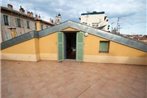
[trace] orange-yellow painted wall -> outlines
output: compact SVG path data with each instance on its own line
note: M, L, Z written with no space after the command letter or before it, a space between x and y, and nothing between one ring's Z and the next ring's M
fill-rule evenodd
M40 54L39 52L40 56L40 59L51 60L57 60L58 52L58 41L57 37L58 39L58 34L56 33L52 33L54 34L51 34L47 36L43 37L39 39L39 50Z
M96 36L90 34L86 37L84 37L84 61L92 62L111 63L117 63L136 64L140 64L147 65L147 53L130 47L124 45L111 41L110 42L109 53L99 53L99 42L102 41L106 41L106 39ZM35 38L21 43L5 49L1 51L5 58L12 59L18 58L16 59L18 60L31 60L35 61L40 60L57 60L58 56L58 33L53 33L43 37L39 38ZM72 28L67 28L63 30L61 31L77 31L76 29Z
M130 47L119 44L115 42L111 42L110 45L111 43L110 50L109 54L113 56L123 56L136 57L134 56L141 57L147 57L147 53L140 50L135 49Z
M36 31L40 31L41 29L41 23L38 19L36 22Z
M6 53L9 54L7 53L14 54L32 54L36 53L36 49L35 42L37 39L32 39L27 41L26 41L16 45L12 46L1 51L2 53Z
M38 52L39 54L38 45L38 39L36 38L29 40L16 45L10 47L3 50L1 50L1 59L11 60L15 60L28 61L38 61L39 59L39 57Z
M57 53L58 43L57 44L58 38L57 40L58 36L57 38L57 33L52 33L54 34L51 34L47 36L43 37L39 39L39 47L40 53Z
M120 44L119 44L115 42L110 41L109 53L99 53L99 42L102 41L107 41L106 39L100 38L100 37L89 34L87 37L84 37L84 54L86 55L90 55L105 56L124 56L135 57L133 56L138 57L143 57L147 56L147 53L133 48Z

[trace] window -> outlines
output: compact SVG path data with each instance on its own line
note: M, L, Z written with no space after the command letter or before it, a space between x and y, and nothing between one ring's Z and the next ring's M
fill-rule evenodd
M43 24L41 24L41 30L43 30Z
M94 28L99 27L99 23L92 23L92 27L96 27Z
M9 25L8 18L8 16L7 15L3 15L4 21L4 25Z
M16 25L17 27L21 27L21 20L18 18L16 18Z
M85 22L81 22L86 25L88 24Z
M104 20L106 20L107 16L106 17L105 15Z
M111 42L107 41L100 41L99 50L100 53L108 53L109 51L109 43Z
M27 28L30 29L30 26L29 21L25 21L27 22Z

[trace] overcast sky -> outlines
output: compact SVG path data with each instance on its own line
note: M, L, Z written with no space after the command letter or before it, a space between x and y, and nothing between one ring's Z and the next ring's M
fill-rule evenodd
M61 13L62 17L62 21L71 20L80 22L79 21L80 14L88 11L105 11L105 12L109 19L109 24L114 24L111 26L116 27L117 17L120 17L120 24L121 30L120 28L121 33L126 34L147 34L147 29L146 18L147 20L146 12L147 14L146 7L146 0L2 0L2 5L6 7L7 3L13 4L14 8L18 10L20 6L20 5L26 10L32 11L41 15L41 18L48 21L50 18L54 18L58 13Z

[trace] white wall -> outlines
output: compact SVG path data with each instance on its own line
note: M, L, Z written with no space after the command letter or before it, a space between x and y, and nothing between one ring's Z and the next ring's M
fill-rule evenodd
M5 14L1 13L1 25L2 37L3 41L13 38L11 36L11 30L8 28L13 27L17 28L16 29L17 36L21 35L22 34L26 33L30 31L35 30L35 21L31 20L32 19L21 18L18 16L14 16L7 14ZM7 15L8 17L9 25L8 26L3 24L5 23L4 22L3 15ZM16 24L16 18L19 18L21 21L21 27L17 27ZM30 21L30 29L27 28L27 23L26 22L27 20Z
M80 23L87 23L87 25L92 26L94 25L92 24L98 24L98 28L99 27L106 25L106 27L102 30L108 31L107 27L108 29L108 23L105 19L104 21L104 17L107 15L103 14L90 14L88 15L81 15L81 18ZM107 17L107 19L108 19L108 18Z
M17 28L16 29L17 36L18 36L25 33L29 32L33 30L35 30L35 22L37 21L28 18L24 18L19 16L14 16L9 14L1 13L1 32L2 30L1 35L2 33L1 37L2 41L4 41L8 40L12 38L11 34L11 30L8 28L13 27ZM3 15L7 15L8 17L9 25L7 26L8 25L4 25L4 20ZM16 22L16 18L19 18L21 21L21 27L17 27ZM43 25L43 29L45 29L47 25L48 24L42 23ZM30 28L27 28L27 21L29 21Z

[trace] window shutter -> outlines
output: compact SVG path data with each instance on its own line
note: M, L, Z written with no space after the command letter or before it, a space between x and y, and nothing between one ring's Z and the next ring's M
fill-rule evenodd
M63 32L58 32L58 61L63 61L64 59L64 39Z
M77 32L77 37L76 46L77 44L76 49L76 60L79 61L83 61L83 47L84 33L82 32Z

